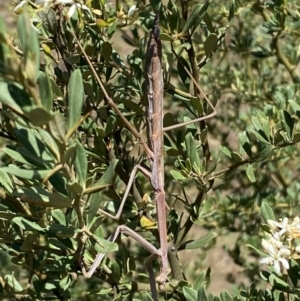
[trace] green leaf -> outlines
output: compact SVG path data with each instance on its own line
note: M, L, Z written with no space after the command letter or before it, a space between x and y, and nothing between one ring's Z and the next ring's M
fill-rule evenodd
M13 224L14 223L23 229L29 231L36 231L44 233L45 231L45 229L39 226L37 223L33 222L30 221L22 217L16 217L12 219Z
M74 126L80 121L83 102L84 93L83 86L83 82L82 75L80 69L76 69L71 75L68 92L68 132L72 131Z
M194 138L191 133L188 133L185 137L185 143L187 155L188 159L189 158L193 169L199 174L201 173L201 165L199 156L197 150Z
M105 172L101 177L92 187L96 187L100 186L101 187L107 185L112 184L112 182L114 175L116 166L118 162L119 161L115 159L111 161L109 166L107 170Z
M62 177L62 175L58 172L54 173L49 179L50 182L53 186L57 192L58 192L66 196L69 194L67 194L66 185L66 179Z
M265 134L268 139L268 141L270 141L271 133L270 123L269 120L265 119L263 121L262 120L263 130Z
M16 165L11 164L7 167L3 167L2 170L7 173L15 175L17 177L24 179L32 180L36 179L37 180L41 180L45 178L49 174L49 170L30 170L22 169L16 166Z
M66 291L69 288L73 281L72 282L72 277L69 275L66 276L59 281L59 286L62 290Z
M153 298L148 294L150 293L146 293L144 294L143 295L143 301L154 301Z
M163 123L164 127L166 127L174 125L175 121L174 116L172 113L169 112L165 114L163 118Z
M52 108L53 101L53 97L52 86L49 78L47 74L39 70L37 83L39 87L41 101L44 109L48 112L50 112Z
M110 268L112 272L112 274L111 275L115 282L115 283L119 283L120 280L122 275L122 266L119 261L113 261Z
M297 285L299 277L299 266L298 262L294 259L291 259L290 262L290 267L287 272L288 272L288 275L293 285L293 286L297 287Z
M71 208L72 206L72 199L71 199L67 196L58 192L55 192L49 195L49 205L50 207L59 208Z
M210 163L209 167L206 172L203 173L203 176L206 176L212 173L216 168L218 163L219 163L220 159L219 157L218 159L214 160Z
M185 68L189 71L190 71L190 67L188 63L183 57L179 57L177 63L177 65L178 73L183 84L187 87L189 87L190 83L190 78L188 74L185 69Z
M279 278L279 277L272 273L268 279L270 283L275 289L288 292L292 292L292 289L290 285L283 280Z
M213 33L217 31L215 30L213 25L211 16L207 13L209 12L206 12L203 18L203 20L205 23L209 32Z
M182 173L176 170L171 170L170 173L175 180L180 180L178 181L182 180L186 180L186 178L183 174L182 176Z
M31 203L39 206L43 206L43 203L45 203L49 202L49 192L40 187L32 187L30 188L24 187L16 190L13 195L16 197L18 197L24 202Z
M273 145L270 145L266 146L259 154L259 158L258 156L257 161L260 160L264 160L268 158L272 153L274 149L274 146Z
M8 106L18 113L22 114L22 110L20 106L16 101L13 94L14 88L15 87L17 87L13 84L11 84L1 81L0 82L0 99L1 103ZM27 95L28 104L30 104L31 103ZM26 104L26 99L25 102Z
M70 162L74 162L76 155L76 142L71 142L73 143L69 143L68 146L65 151L63 155L62 160L63 163Z
M21 285L15 278L13 274L11 275L5 275L4 277L5 281L10 288L15 292L21 292L23 291L23 287Z
M192 166L190 158L188 157L185 161L185 163L186 169L188 173L192 172L193 168L193 166ZM185 170L184 171L185 173Z
M198 219L201 217L205 217L210 216L215 212L215 210L211 208L213 208L213 206L216 202L215 196L212 196L208 198L204 201L204 204L202 204Z
M268 139L263 131L264 130L260 130L259 132L254 130L254 129L249 130L254 134L259 141L265 144L270 144L270 141L269 143Z
M106 253L116 251L118 250L118 245L115 243L107 240L100 237L97 237L97 242L93 239L90 240L92 245L93 245L94 249L99 253Z
M206 289L210 286L211 280L211 268L209 267L206 271L205 278L206 276L206 284L204 288Z
M252 164L248 164L246 171L247 176L248 178L251 182L255 182L256 180L253 170L253 168Z
M58 237L64 239L73 237L77 231L76 230L75 228L71 226L67 226L58 224L51 224L48 228L46 233L48 237L53 236Z
M108 42L104 42L103 44L102 42L101 49L101 54L106 61L109 62L112 54L112 49L113 51L111 44Z
M199 273L201 274L198 274L196 280L194 282L193 287L195 290L199 290L200 288L206 284L206 270L205 272L204 270Z
M252 122L256 131L258 131L262 129L263 127L259 119L255 116L252 117Z
M252 156L252 152L250 142L247 135L247 132L243 132L238 134L239 138L239 142L241 146L249 157L251 158Z
M205 287L201 287L198 291L197 296L197 301L208 301L208 299Z
M30 83L36 83L37 77L39 71L40 57L40 51L39 42L37 36L36 31L32 29L32 26L30 16L26 13L20 14L17 24L18 36L20 40L21 49L23 50L25 62L25 68L24 72L26 77L32 82Z
M44 204L49 202L49 192L48 192L40 187L36 187L28 188L24 187L19 189L14 192L14 196L18 197L24 202L31 203L35 204L39 206L44 206ZM48 206L52 206L50 205L48 204Z
M39 136L39 132L33 129L29 129L17 124L18 129L15 129L15 133L18 139L24 147L28 152L32 153L33 154L26 159L28 160L34 156L35 156L39 157L40 161L45 160L45 162L42 166L48 165L49 167L49 164L45 164L52 162L53 158L50 152L49 153L45 147L45 145Z
M291 99L288 100L288 101L291 107L295 114L299 117L300 115L300 106L295 100Z
M289 139L289 141L291 141L293 132L294 124L294 122L292 118L289 113L285 110L281 111L281 123L284 130L286 132Z
M178 150L172 147L170 148L164 148L166 149L165 151L166 155L170 156L171 157L178 157L180 154Z
M296 133L293 138L293 143L295 144L299 142L300 140L300 133Z
M49 291L58 289L58 284L56 282L58 281L47 281L45 284L44 288Z
M202 102L199 97L192 97L190 100L190 102L193 108L196 109L200 116L203 115L203 109ZM202 132L207 131L207 128L206 128L202 130Z
M111 115L109 115L107 119L107 121L105 129L105 136L107 136L111 134L114 130L117 123L117 120L115 116Z
M68 192L70 192L71 196L73 194L78 195L82 195L84 190L82 185L77 182L70 182L66 184L66 185Z
M63 145L65 145L66 141L66 122L64 116L62 115L58 112L56 112L55 114L54 112L53 118L49 123L49 125L50 131L54 139L58 142Z
M15 161L23 164L32 165L31 162L30 162L25 158L18 152L9 148L5 148L7 147L3 148L3 151ZM37 156L33 156L34 158Z
M196 249L204 247L214 238L218 235L214 232L210 232L208 233L202 237L196 240L190 242L188 241L183 243L179 248L179 250L181 250L186 249L184 250L191 249Z
M194 32L201 22L206 13L206 12L211 1L212 0L207 0L204 5L200 4L198 4L194 5L190 14L182 30L182 33L180 34L185 34L190 30L191 30L191 34Z
M189 287L185 286L183 288L183 294L187 301L198 301L198 296L197 291L196 291L193 289Z
M49 231L51 230L48 230L45 235L48 239L48 243L62 250L66 250L64 251L69 252L69 250L74 250L75 252L76 248L72 243L72 240L68 238L61 238L57 237L54 233L52 235Z
M7 173L0 168L0 184L5 188L8 193L12 193L13 187L12 181L11 180Z
M35 273L32 277L31 281L35 291L38 297L40 297L40 295L43 289L43 285L42 280L41 282L39 278Z
M78 64L80 61L80 55L76 54L77 55L73 55L66 57L66 62L71 65Z
M55 209L51 211L52 216L57 223L61 225L67 226L67 222L65 213L60 209Z
M34 126L42 126L48 124L51 119L52 121L52 114L43 108L39 107L31 107L29 112L26 113L26 116ZM25 107L24 110L25 112Z
M231 158L231 153L229 149L227 147L220 145L219 148L224 154L230 158Z
M232 301L232 298L229 293L225 290L222 291L220 296L222 301Z
M235 10L235 2L233 2L230 6L228 18L228 22L229 22L233 19Z
M90 205L88 211L88 223L90 224L96 215L100 206L102 199L102 194L101 192L97 192L92 194L90 200Z
M87 177L87 163L88 165L87 159L87 155L85 150L81 143L80 144L78 140L76 142L76 156L74 162L75 169L76 171L76 175L78 179L81 186L82 186L84 190L85 188Z
M204 43L204 48L206 57L209 58L210 58L217 49L218 47L218 39L217 35L213 33L208 36Z
M42 158L41 159L41 155L38 156L34 155L34 152L29 150L29 151L22 147L18 147L16 151L12 149L8 148L4 148L3 151L16 161L30 166L34 166L40 168L47 168L51 167L51 161L49 160L50 162L48 162Z
M0 20L0 42L6 41L5 40L7 33L5 23L3 19L1 17Z
M42 142L47 146L47 148L52 154L56 160L56 162L60 162L60 150L56 142L48 131L41 129L39 129L39 133L41 137Z
M274 213L272 209L267 202L263 201L261 207L261 212L265 222L266 222L267 224L268 220L272 220L275 221L275 218Z
M111 292L113 288L108 288L104 289L102 289L96 293L98 294L96 295L107 295Z
M237 162L239 163L240 162L244 159L242 157L239 153L235 152L233 152L231 153L232 159L233 159Z
M250 244L247 244L246 247L253 249L257 254L263 257L265 257L267 254L264 252L256 248Z
M168 5L167 7L170 12L171 13L167 15L168 17L168 23L170 27L171 31L177 33L179 28L180 20L180 16L179 12L178 7L176 4L171 1L168 1Z

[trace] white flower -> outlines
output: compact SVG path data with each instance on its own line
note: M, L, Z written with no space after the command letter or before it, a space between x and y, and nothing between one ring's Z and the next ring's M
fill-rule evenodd
M77 7L86 11L90 13L90 9L85 5L78 3L76 3L72 2L74 3L70 8L67 14L67 17L70 19L73 15L74 14L76 9L77 9ZM68 1L70 0L65 0ZM64 0L60 0L62 1Z
M136 5L132 5L128 11L128 16L131 16L135 13L136 9Z
M289 237L294 239L299 238L300 238L300 219L299 217L295 217L292 222L289 226L287 232L287 233Z
M280 236L279 232L276 232L272 234L273 235L268 238L268 243L272 244L276 249L280 249L283 245L283 244L280 239Z
M272 221L274 220L269 220L267 221L270 227L274 230L280 229L279 234L281 236L285 233L287 232L288 226L288 222L289 222L288 218L284 217L286 218L280 219L280 222Z
M276 248L273 241L268 241L264 239L262 241L262 245L265 250L270 256L264 258L260 260L260 264L266 264L269 266L273 266L274 270L277 274L281 274L281 270L283 266L285 269L289 269L289 263L287 259L291 254L291 252L288 247L281 245L280 248Z

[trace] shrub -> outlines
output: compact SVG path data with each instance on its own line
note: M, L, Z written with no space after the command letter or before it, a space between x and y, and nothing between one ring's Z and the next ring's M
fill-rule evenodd
M160 300L299 300L299 220L297 216L299 183L299 122L299 6L296 1L180 1L150 1L150 5L139 0L134 6L117 1L115 6L104 1L28 1L20 2L15 9L18 16L16 40L7 34L3 20L0 24L0 76L1 124L0 213L1 221L0 242L3 276L0 280L0 294L3 299L16 298L24 300L92 300L151 300L149 278L143 263L149 254L143 247L121 238L113 242L108 237L120 225L125 224L158 249L159 244L153 188L147 177L137 174L119 220L114 220L104 213L116 214L135 165L149 166L140 141L152 136L147 129L147 100L145 94L145 49L156 11L160 12L160 37L163 47L162 67L164 72L164 126L169 127L181 122L186 122L211 113L206 97L216 106L217 116L168 131L164 134L165 188L169 210L167 216L170 274L168 281L158 291ZM249 287L237 287L231 296L225 289L219 297L207 292L210 282L210 269L198 271L204 267L198 258L191 258L195 268L191 271L185 268L188 263L179 260L177 253L192 249L210 251L218 237L233 232L240 233L230 252L235 261L246 268L248 278L254 283ZM83 278L98 253L108 254L90 279ZM192 239L193 229L198 225L207 230L206 235ZM153 262L155 276L159 273L159 262ZM199 85L207 94L204 98L200 92ZM259 263L268 266L260 271Z

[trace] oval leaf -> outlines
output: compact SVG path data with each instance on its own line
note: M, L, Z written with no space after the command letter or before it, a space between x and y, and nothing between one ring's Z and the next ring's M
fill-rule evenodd
M247 176L248 178L251 182L255 182L256 180L253 170L253 168L252 164L248 164L246 171Z
M71 75L68 93L68 131L74 131L73 127L80 121L83 102L84 91L83 88L83 81L81 71L77 68Z
M80 141L76 141L76 156L74 162L75 169L76 171L76 175L78 179L81 186L85 189L86 182L87 176L87 163L88 165L87 159L87 155L85 150L81 143L78 142Z
M267 224L268 220L273 220L274 222L275 218L274 213L272 208L271 207L268 203L264 201L265 202L262 202L261 208L261 212L265 222L266 222Z
M204 43L204 48L206 57L210 58L216 50L218 47L218 38L216 34L210 34L207 38Z
M199 25L207 11L209 4L211 1L212 0L208 0L204 5L200 4L198 4L194 5L187 21L186 22L182 31L182 34L188 33L186 32L191 29L191 35Z
M210 232L208 233L202 237L194 241L190 242L184 242L179 248L179 250L188 249L196 249L201 248L207 245L209 241L216 237L218 235L214 232Z

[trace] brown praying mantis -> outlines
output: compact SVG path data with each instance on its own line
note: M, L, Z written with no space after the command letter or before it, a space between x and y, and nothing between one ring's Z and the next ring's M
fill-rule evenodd
M99 208L100 212L114 219L119 219L122 213L125 202L130 192L131 186L135 179L137 172L140 171L149 179L153 188L155 197L160 248L157 248L133 230L124 225L118 226L116 230L109 238L110 241L115 241L119 234L123 233L133 238L147 250L152 253L146 263L148 269L151 289L154 300L157 300L157 296L155 280L160 286L166 283L170 270L168 262L167 214L167 205L165 200L164 181L164 154L163 133L192 123L202 121L216 116L216 110L210 101L202 91L198 84L188 70L184 67L197 89L197 93L202 95L212 110L211 113L187 122L163 128L163 104L164 82L163 75L162 46L160 38L159 19L160 12L157 12L155 18L153 27L151 31L147 47L145 69L147 105L146 109L147 119L147 134L148 144L143 138L131 125L128 120L124 117L108 94L101 79L97 75L96 71L90 61L83 48L74 34L74 37L77 41L79 46L90 66L104 94L107 104L112 107L142 146L149 162L149 170L140 165L136 165L133 169L130 176L129 181L117 213L113 215ZM90 269L85 275L91 277L103 259L105 255L100 253L97 256ZM161 267L159 275L154 279L154 274L150 264L156 257L159 258Z

